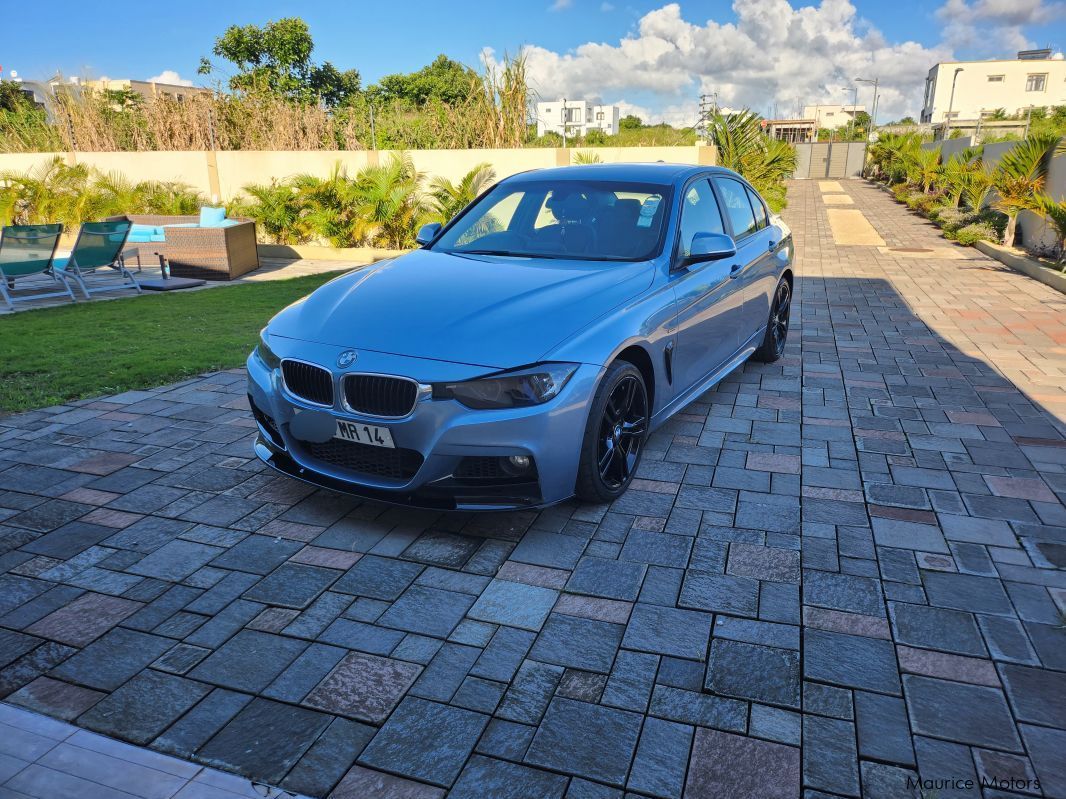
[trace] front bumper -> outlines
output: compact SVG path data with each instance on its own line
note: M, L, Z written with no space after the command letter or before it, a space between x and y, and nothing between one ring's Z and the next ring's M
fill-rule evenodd
M311 484L380 501L430 509L495 510L535 507L557 503L573 496L582 439L588 415L588 407L602 368L581 364L558 397L539 407L489 411L469 409L454 400L421 399L411 414L401 419L382 419L351 413L338 405L326 412L337 418L389 427L397 448L419 452L422 461L410 478L384 477L353 470L313 456L312 446L293 437L289 424L297 413L324 411L285 391L279 370L271 370L253 353L247 361L249 398L260 433L254 449L259 458L279 472ZM358 371L411 377L425 383L468 378L490 370L378 353L361 352ZM534 465L527 474L505 477L472 475L460 465L514 455L529 455ZM301 358L329 369L342 348L288 341L283 357ZM336 379L345 370L330 369Z

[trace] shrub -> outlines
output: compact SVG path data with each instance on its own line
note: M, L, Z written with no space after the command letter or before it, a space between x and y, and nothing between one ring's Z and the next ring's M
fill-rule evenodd
M964 226L970 222L973 215L971 211L955 207L948 207L940 210L937 215L937 223L947 232L953 232Z
M892 186L892 193L898 202L906 202L906 198L912 193L913 189L907 183L900 183Z
M998 243L1001 237L993 225L987 222L975 222L962 227L951 233L948 237L953 239L964 245L972 245L979 241L989 241Z
M915 197L913 208L922 214L931 219L935 220L939 211L946 209L949 205L948 201L942 195L936 194L926 194L922 193Z

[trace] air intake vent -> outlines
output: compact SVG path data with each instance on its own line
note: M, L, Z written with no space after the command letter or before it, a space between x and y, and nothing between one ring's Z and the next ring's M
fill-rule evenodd
M333 407L333 383L332 374L326 369L299 361L289 360L282 360L282 370L286 387L290 393L307 401L319 405Z
M418 393L418 384L410 379L368 374L349 374L344 379L344 390L346 403L352 411L372 416L396 418L405 416L412 412L417 401Z
M313 458L359 474L398 480L410 480L422 465L423 457L417 450L399 448L395 449L371 446L332 438L329 442L317 443L304 442L301 444Z

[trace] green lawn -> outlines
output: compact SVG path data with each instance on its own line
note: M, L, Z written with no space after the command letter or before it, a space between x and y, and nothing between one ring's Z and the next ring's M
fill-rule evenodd
M171 294L152 294L110 301L73 304L0 316L0 413L43 407L71 400L157 386L208 371L241 366L258 340L258 333L274 313L339 274L333 273Z

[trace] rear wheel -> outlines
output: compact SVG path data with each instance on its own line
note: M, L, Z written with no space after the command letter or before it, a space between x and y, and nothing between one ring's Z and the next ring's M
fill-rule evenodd
M624 361L616 361L608 370L595 394L582 443L576 493L579 498L586 501L600 503L612 501L623 493L632 481L641 457L648 432L650 413L647 389L641 372L633 365Z
M782 277L772 300L764 339L761 345L752 356L756 360L769 363L778 360L784 354L789 328L791 297L792 293L790 283Z

